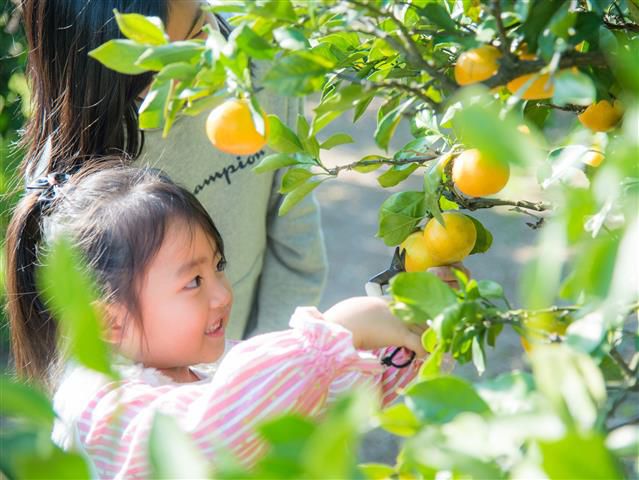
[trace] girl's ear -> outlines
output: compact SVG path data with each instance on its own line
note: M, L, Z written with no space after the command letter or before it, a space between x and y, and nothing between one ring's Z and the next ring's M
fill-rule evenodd
M105 327L104 330L104 340L108 343L115 345L119 345L122 341L125 327L125 322L128 311L121 303L100 303L98 308L102 313Z

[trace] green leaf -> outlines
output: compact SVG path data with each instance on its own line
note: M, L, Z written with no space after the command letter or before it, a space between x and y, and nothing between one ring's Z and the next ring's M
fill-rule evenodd
M142 15L133 13L122 14L115 10L115 19L123 35L129 39L141 44L162 45L169 43L164 32L161 20L157 17L146 17Z
M406 163L408 164L394 165L389 169L377 178L378 183L383 187L388 188L398 184L409 177L420 165L416 163Z
M574 425L585 430L594 428L598 418L599 410L606 402L606 391L603 376L593 359L587 355L575 351L562 345L538 345L530 354L533 371L538 390L548 398L555 410L562 418L567 425Z
M498 283L490 280L482 279L477 282L478 289L481 296L485 298L493 298L500 299L504 298L504 291L502 286Z
M413 412L403 403L398 403L387 408L377 415L377 419L381 428L396 435L405 437L412 436L420 429L421 425L420 421L415 416Z
M483 345L481 340L478 336L474 336L472 340L472 358L478 374L480 376L485 372L486 366L485 354Z
M202 44L192 41L179 41L166 45L148 48L139 57L136 62L136 65L147 70L161 71L167 65L180 62L191 64L196 64L205 48Z
M301 142L297 135L276 116L277 115L268 115L268 120L270 129L268 139L268 143L269 147L278 152L283 153L294 153L301 152L304 150Z
M314 175L309 171L305 169L301 168L294 168L287 171L284 175L282 179L282 183L279 192L282 193L289 193L297 188L308 180L308 179Z
M440 198L442 198L441 192L440 190L442 182L442 172L449 156L445 154L440 157L437 162L434 162L429 168L424 178L424 200L427 212L435 218L440 224L444 223L443 217L440 207Z
M27 457L22 457L17 459L15 467L18 474L18 478L43 479L66 479L73 480L81 478L92 478L91 472L87 460L81 455L77 453L66 452L56 446L52 446L51 451L45 456L41 456L31 455Z
M405 272L397 275L391 279L389 291L392 295L395 302L400 302L410 307L417 309L419 313L423 313L424 317L415 319L416 322L423 322L428 319L433 319L438 315L447 307L456 303L457 298L453 290L437 276L428 272Z
M0 389L2 402L0 404L0 412L2 416L11 417L18 417L22 420L41 425L47 428L51 428L55 417L52 405L46 395L32 387L22 383L14 381L3 374L0 378Z
M535 402L538 401L534 396L535 386L532 376L526 372L513 371L502 374L495 378L491 379L475 384L475 387L479 394L490 407L493 412L502 415L510 415L517 412L527 412L535 409Z
M563 70L553 77L554 93L552 99L553 103L559 105L573 104L586 106L592 104L596 99L596 91L594 83L589 76L583 73L570 70Z
M361 85L351 84L323 98L318 106L314 110L317 115L323 114L329 112L333 112L337 111L342 112L354 108L362 98L373 98L373 94L365 92Z
M320 144L321 149L329 150L339 145L346 144L354 142L353 138L349 135L344 133L337 133L330 136L330 137Z
M317 57L302 56L303 51L298 51L294 53L276 60L272 67L266 74L263 80L264 84L279 93L283 95L291 96L308 94L319 90L323 86L325 74L329 72L330 68Z
M234 29L229 38L229 42L235 41L236 46L252 58L260 60L272 60L275 56L275 51L267 41L256 33L248 25L244 24L241 27Z
M310 134L310 128L308 123L304 115L298 113L297 124L297 134L299 139L300 139L305 151L312 157L316 159L320 156L320 147L319 143L315 137Z
M78 362L91 369L113 376L108 348L102 338L104 326L97 310L96 301L99 297L93 280L80 260L81 256L68 240L62 238L56 242L47 253L42 267L38 272L37 281L48 306L61 327L61 336L67 343L68 351Z
M262 173L293 165L298 164L298 160L294 157L287 154L278 153L276 154L272 154L265 157L261 160L259 164L254 167L253 170L256 173Z
M283 49L288 50L301 50L310 48L310 45L308 41L301 30L297 28L289 26L283 26L273 30L273 36L278 45Z
M436 2L430 2L418 11L436 25L439 26L445 30L451 32L456 32L458 28L456 24L451 18L446 9L440 4Z
M462 305L458 303L455 303L448 306L439 314L434 318L431 329L436 332L440 344L445 345L449 345L452 338L455 332L456 327L462 319Z
M420 368L419 375L420 380L428 380L439 377L441 374L441 366L445 350L442 344L438 344L434 351L428 356Z
M557 11L562 7L566 0L535 0L529 3L528 14L521 28L529 50L531 52L536 52L538 43L538 38Z
M395 469L389 465L376 463L367 463L358 465L359 470L361 471L365 479L370 480L384 480L392 477L395 472Z
M480 87L471 86L462 90L464 108L457 112L453 120L454 130L458 137L469 148L476 148L489 158L508 164L527 165L534 165L540 162L541 150L530 137L516 129L521 121L511 112L505 114L499 110L499 106L490 100L490 96L486 96L487 91Z
M183 62L178 62L166 66L156 75L156 79L161 82L164 82L170 79L172 79L184 82L191 82L195 77L197 73L197 68L190 64Z
M475 226L477 235L475 245L469 255L483 253L487 251L492 245L493 237L490 231L484 227L484 226L480 221L473 217L469 215L464 215L472 220Z
M208 463L198 447L194 444L193 439L189 436L178 426L177 422L173 417L160 413L155 414L149 436L149 458L151 466L152 478L209 478L211 473Z
M413 103L414 99L411 98L384 115L378 123L374 136L376 142L379 147L388 150L389 143L401 119L403 112Z
M309 181L299 186L294 190L286 195L279 209L278 214L280 216L282 216L289 212L291 208L292 208L317 187L322 183L319 181Z
M155 80L139 109L139 127L142 129L152 129L162 127L165 118L171 85L170 82L162 82Z
M379 224L377 236L383 239L384 243L389 246L399 245L410 233L412 233L425 214L424 197L422 192L408 191L396 193L387 198L380 208L379 217Z
M422 422L441 424L449 422L462 412L471 412L484 415L492 413L489 407L469 383L459 377L444 376L429 380L425 380L408 387L405 392L406 404Z
M592 432L581 434L574 432L570 432L558 441L539 441L539 447L543 458L542 463L543 469L550 478L580 478L608 480L625 478L620 464L605 446L604 440L598 433Z
M137 61L142 54L148 49L148 46L140 45L130 40L115 39L109 41L90 51L88 55L101 63L110 69L120 73L132 75L139 74L145 72L150 69L137 65Z

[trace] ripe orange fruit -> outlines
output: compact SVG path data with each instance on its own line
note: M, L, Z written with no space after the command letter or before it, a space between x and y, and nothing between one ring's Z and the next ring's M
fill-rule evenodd
M477 149L470 149L461 153L454 161L452 172L452 178L454 183L460 191L469 196L477 197L494 194L500 191L507 183L509 179L510 169L508 164L498 160L488 157Z
M617 99L612 104L607 100L602 100L588 106L585 111L578 116L579 121L586 127L595 132L605 132L611 130L619 121L623 115L623 109L621 104Z
M265 131L263 135L257 132L252 117L248 101L243 99L230 99L213 109L206 120L206 132L209 139L214 146L224 152L236 155L248 155L258 152L266 143L269 129L266 115L262 113L265 124Z
M456 82L460 85L466 85L482 81L491 77L498 71L499 67L498 59L502 56L500 50L490 45L486 45L466 51L460 54L454 68L454 74Z
M584 153L580 158L583 163L591 166L592 167L598 167L602 163L605 158L602 152L598 148L594 147Z
M521 98L527 100L545 99L553 97L554 91L554 87L549 74L542 74L532 73L520 76L507 83L507 89L513 94L517 93L531 78L536 77L523 93L521 94Z
M424 271L433 266L436 266L436 262L429 254L423 232L420 230L410 234L401 244L399 248L406 251L404 265L406 272L417 272Z
M526 352L530 352L536 345L549 343L552 335L564 335L568 327L568 323L560 320L554 314L548 313L542 313L526 318L522 322L526 332L524 336L520 337L521 343Z
M425 240L425 245L429 255L434 259L436 265L446 265L460 261L470 254L475 245L477 234L476 228L472 220L464 214L457 212L443 212L442 216L444 220L445 226L442 226L437 220L433 218L429 220L424 229L423 235Z

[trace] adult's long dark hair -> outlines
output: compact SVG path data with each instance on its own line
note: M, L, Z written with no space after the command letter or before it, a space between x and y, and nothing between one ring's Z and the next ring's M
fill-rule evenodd
M89 158L98 160L102 155L123 154L136 159L143 146L143 133L139 130L136 99L150 83L152 74L126 75L112 71L87 55L89 51L112 39L122 37L113 14L114 9L124 13L137 13L161 18L166 26L169 13L169 0L22 0L23 17L29 49L27 69L32 89L32 115L26 126L23 143L27 151L21 172L28 177L54 171L71 171ZM223 33L228 36L228 25L218 16Z

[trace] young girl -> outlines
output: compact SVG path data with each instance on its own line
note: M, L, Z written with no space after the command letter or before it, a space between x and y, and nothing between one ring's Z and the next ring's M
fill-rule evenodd
M327 270L318 206L312 193L284 217L276 215L283 197L278 193L281 172L256 175L251 171L267 150L248 156L235 156L220 152L211 145L205 133L206 111L195 117L178 117L167 139L161 139L161 130L139 131L137 111L152 80L152 74L126 75L112 71L88 56L88 52L121 35L112 10L160 17L172 42L204 38L203 27L207 23L228 37L230 28L221 17L209 15L201 10L202 0L21 0L26 36L28 43L28 77L32 87L32 114L27 124L23 143L27 149L23 169L28 183L48 172L65 171L90 163L98 164L105 155L125 153L139 165L158 167L194 194L214 219L228 244L229 279L238 296L228 334L238 339L254 330L262 332L284 327L294 305L318 303ZM274 96L264 90L257 95L265 112L278 115L286 124L295 125L301 100ZM261 66L254 71L257 83L264 70Z
M297 308L290 322L291 329L258 336L230 348L224 340L234 296L225 274L225 246L217 229L195 196L155 170L110 165L108 169L84 171L71 176L52 174L33 183L17 208L8 230L8 294L13 356L18 373L27 380L44 383L51 389L58 418L52 437L64 448L87 452L100 477L128 478L134 476L149 478L147 451L149 432L156 411L174 416L208 460L215 461L220 452L232 452L244 465L252 465L264 450L254 427L266 418L289 412L319 416L330 399L360 383L376 388L384 405L393 399L398 388L407 384L414 376L420 360L400 369L379 362L389 346L405 347L395 359L396 364L411 358L409 350L425 356L420 339L423 328L409 327L392 315L385 300L378 298L350 298L322 313L311 307ZM101 309L105 314L105 339L113 346L122 380L116 382L63 358L56 347L56 325L37 291L35 267L41 263L41 252L62 235L78 247L95 277L101 296ZM219 362L205 371L196 365Z

